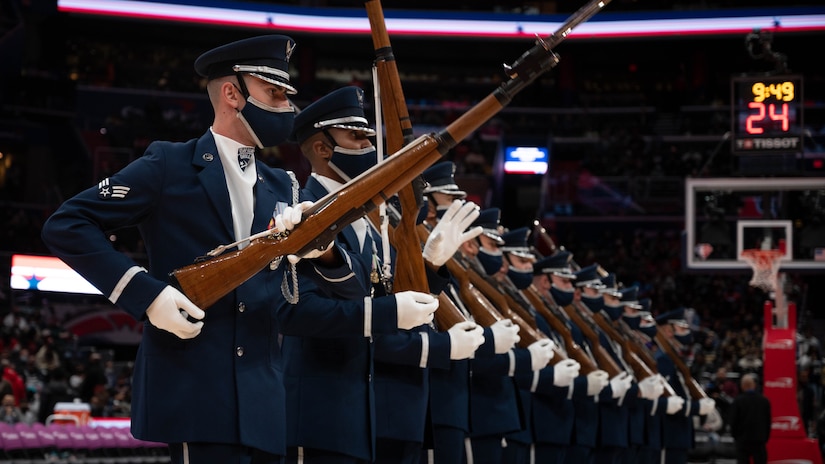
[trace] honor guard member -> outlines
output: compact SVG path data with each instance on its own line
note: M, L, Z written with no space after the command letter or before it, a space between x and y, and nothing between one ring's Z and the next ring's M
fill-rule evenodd
M454 178L456 167L452 161L444 161L433 164L422 173L422 178L427 182L422 192L427 198L427 207L428 211L426 220L424 221L434 226L435 219L440 218L455 200L462 200L466 199L467 193L458 187Z
M658 408L658 401L664 390L661 377L657 375L638 380L638 396L629 403L629 441L627 450L624 456L624 463L635 463L643 460L643 454L646 458L650 452L644 447L651 438L647 430L660 427L660 417L655 415L657 411L663 412L664 408ZM620 298L621 312L611 314L611 319L614 324L619 321L625 312L642 310L643 307L638 297L639 286L634 285L622 289ZM620 345L617 349L621 349Z
M674 360L670 358L665 348L661 347L656 354L657 365L660 373L669 383L675 393L684 400L680 409L673 411L670 406L676 407L676 403L669 405L668 414L662 419L664 464L685 464L688 460L688 452L694 445L694 428L692 416L697 415L708 415L715 407L715 401L707 397L697 400L692 398L687 383L692 380L683 377ZM670 343L677 352L684 351L693 343L692 336L689 326L684 317L684 309L680 308L659 315L656 320L663 342Z
M505 328L503 323L494 328L478 326L485 340L472 355L464 359L453 359L447 369L434 368L429 371L430 388L429 413L432 429L432 443L422 463L459 464L466 462L470 428L470 363L479 350L482 356L493 356L498 345L501 352L507 352L518 340L518 327L511 323ZM454 180L455 165L451 162L446 161L435 164L423 172L422 177L426 183L424 191L428 198L424 224L432 231L457 200L463 200L467 194L458 188ZM491 229L497 226L499 210L486 210L480 212L469 227L489 236ZM444 291L469 321L473 321L473 316L461 301L456 282L452 278ZM476 242L478 234L474 234L461 243ZM442 332L451 328L436 327Z
M589 396L599 396L593 401L597 404L598 422L597 442L591 453L593 461L602 460L615 454L617 445L622 443L622 437L626 445L626 427L612 427L608 425L619 419L617 423L622 424L621 417L616 417L620 403L624 398L632 383L632 379L626 372L622 372L608 379L604 370L600 369L588 375ZM548 273L550 277L551 285L549 292L555 304L564 307L573 304L576 294L573 282L577 277L571 266L573 255L569 251L563 250L553 256L557 261L551 264L552 272ZM594 347L578 326L570 321L569 323L573 340L587 352L591 359L595 361L594 350L599 348ZM582 433L586 434L591 424L581 424L583 428ZM577 403L579 407L586 408L583 404Z
M564 463L566 452L572 441L573 423L573 397L587 392L586 377L579 375L580 364L568 359L553 365L533 365L533 372L519 372L516 376L520 391L526 426L520 433L510 434L508 441L514 444L513 449L505 452L513 458L506 462L515 463L529 462ZM556 335L549 323L536 310L522 292L532 286L536 268L536 257L528 243L529 229L521 227L502 235L505 242L503 248L506 270L496 276L502 290L510 295L514 301L532 316L536 326L547 338L533 343L527 348L532 355L542 349L554 350ZM526 457L512 452L525 447L529 450Z
M347 272L343 274L322 276L307 269L304 260L298 263L298 302L283 302L279 311L282 319L284 374L287 397L287 462L318 463L369 463L375 459L376 432L373 335L380 333L394 333L397 328L409 329L428 322L437 303L427 294L412 291L372 298L371 266L375 251L367 220L363 217L344 228L336 237L336 244L349 252ZM375 164L375 150L369 138L375 135L365 115L363 90L356 87L345 87L330 93L304 108L296 118L293 137L312 166L312 172L302 192L302 201L315 201L342 188L346 180Z
M264 35L229 43L202 54L195 62L195 71L207 79L207 92L215 113L211 126L201 137L180 143L155 140L143 155L120 171L63 203L44 225L41 238L54 253L96 286L108 299L145 324L134 367L131 432L141 440L169 443L172 463L279 463L285 452L285 400L278 336L280 330L275 308L282 295L279 287L283 274L267 267L207 308L199 308L169 282L169 272L188 265L217 246L230 243L242 248L250 234L265 231L272 221L287 229L281 210L297 202L297 183L291 173L269 167L255 158L255 148L273 147L285 141L293 128L294 109L287 96L295 93L287 68L296 43L284 35ZM146 246L148 269L113 247L109 233L136 225ZM311 254L322 259L315 249Z
M608 373L601 371L605 374L601 378L601 389L596 378L592 381L593 387L587 396L574 396L575 420L574 438L566 457L566 463L574 464L591 462L597 442L599 426L599 412L598 407L599 395L608 383ZM551 275L555 275L556 287L560 286L559 279L568 278L572 274L574 285L580 300L592 313L602 310L603 302L599 289L605 288L597 274L598 264L589 265L573 273L570 263L572 256L568 251L562 251L559 255L553 256L545 266Z
M644 406L642 413L644 415L645 427L644 443L638 447L637 462L644 464L660 464L662 453L662 418L669 412L674 413L682 407L684 400L677 396L662 396L665 381L658 372L654 377L658 383L652 387L648 397L659 395L658 397L648 402L643 402ZM624 305L620 323L625 325L627 329L632 331L630 335L636 335L638 341L647 348L655 338L657 327L655 320L650 314L651 302L650 298L643 298L638 301L640 309L635 305ZM640 392L644 388L644 380L640 385ZM632 414L631 420L632 424L634 419Z
M532 361L529 351L515 346L520 340L516 326L510 319L504 318L491 325L493 347L486 343L480 347L471 363L470 402L470 437L465 461L477 464L501 464L504 450L511 446L504 437L508 433L520 430L524 426L519 405L519 393L514 377L517 371L532 370ZM500 209L491 208L481 212L476 224L482 227L483 233L475 239L464 242L455 258L467 270L484 278L501 271L504 261L499 246L504 244L499 232ZM482 298L492 305L488 298L481 296L462 301L464 306L481 312L486 309L472 306ZM461 290L460 284L454 279L457 291ZM467 286L473 287L468 281Z
M376 434L374 462L409 462L418 464L425 435L428 394L428 367L448 368L451 359L467 358L483 341L481 329L472 330L475 324L467 323L458 331L439 333L426 324L386 334L376 334L372 337L374 353L373 380L376 419L373 429ZM297 117L295 135L305 155L309 154L314 171L305 188L320 196L324 190L333 191L377 164L377 151L356 121L363 119L363 92L351 89L336 90L322 102L316 102L308 115L305 110ZM353 222L354 232L339 232L340 243L349 247L350 254L370 271L370 285L363 297L377 297L391 294L393 268L385 263L394 263L395 250L388 246L387 257L383 238L367 222ZM452 256L462 240L464 231L478 213L476 205L458 203L439 228L440 239L425 243L424 258L440 270L447 258ZM448 272L429 272L430 293L402 292L396 295L396 300L405 294L414 295L416 301L438 301L430 294L438 294L446 283ZM351 107L361 108L356 119L330 108L338 98L348 99Z
M581 365L571 357L562 335L553 330L548 334L569 358L553 366L556 377L566 367L561 363L574 363L576 371L566 382L555 382L556 387L562 387L561 395L556 397L554 411L554 420L558 425L555 432L557 446L561 446L562 441L566 436L569 444L559 458L567 462L587 462L587 458L595 445L598 421L598 413L596 403L598 395L607 385L607 373L599 369L584 375L579 375ZM538 260L533 267L533 283L527 291L535 294L548 309L557 306L550 292L552 281L564 280L568 282L575 278L570 262L572 256L569 251L562 250L554 254ZM559 311L552 314L571 336L578 329L559 307ZM549 321L544 322L549 325Z

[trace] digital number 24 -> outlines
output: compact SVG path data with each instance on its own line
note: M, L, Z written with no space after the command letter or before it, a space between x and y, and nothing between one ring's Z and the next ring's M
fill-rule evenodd
M749 102L748 107L752 109L756 109L758 113L749 115L746 120L746 131L750 134L760 134L764 133L764 128L755 126L756 123L763 121L767 117L774 121L781 121L783 131L788 131L789 127L788 110L788 104L784 102L781 106L781 112L776 112L776 105L772 103L766 106L764 103L754 102Z

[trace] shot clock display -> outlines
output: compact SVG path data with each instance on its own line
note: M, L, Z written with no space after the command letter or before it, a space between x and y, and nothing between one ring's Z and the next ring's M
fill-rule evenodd
M802 151L803 119L803 81L801 75L778 75L770 76L741 76L732 78L732 152L736 154L795 153Z

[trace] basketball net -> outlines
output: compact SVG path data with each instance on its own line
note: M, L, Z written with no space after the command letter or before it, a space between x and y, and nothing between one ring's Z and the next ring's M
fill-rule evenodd
M741 252L741 259L747 262L749 266L753 269L753 276L749 283L750 286L759 288L768 293L773 292L775 301L774 308L774 312L777 321L776 326L780 328L787 328L787 308L785 304L784 285L781 285L779 271L781 260L785 253L777 249L770 249L770 242L768 241L763 243L762 248L758 249L746 249Z
M762 250L764 249L746 249L742 251L741 257L753 270L753 276L749 283L750 286L756 287L768 292L777 290L778 276L781 259L784 255L782 251L774 249Z

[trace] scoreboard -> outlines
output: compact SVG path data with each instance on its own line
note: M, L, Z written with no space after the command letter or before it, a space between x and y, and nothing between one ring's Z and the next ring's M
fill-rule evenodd
M731 78L732 144L731 150L733 154L782 154L801 153L803 149L803 80L801 75L761 75L759 76L739 76Z

